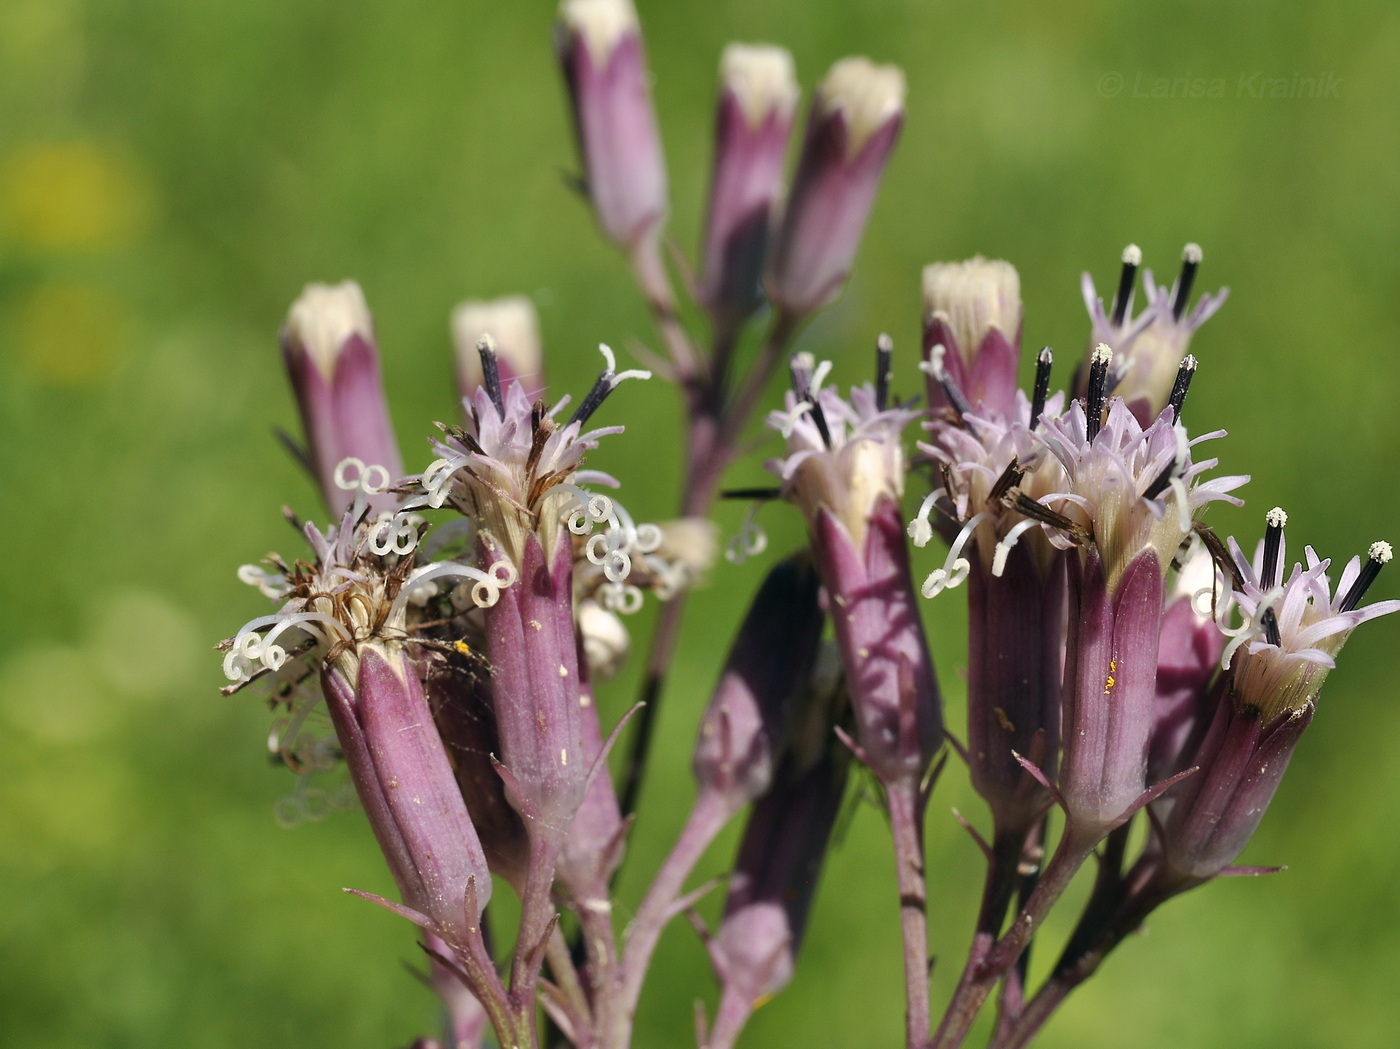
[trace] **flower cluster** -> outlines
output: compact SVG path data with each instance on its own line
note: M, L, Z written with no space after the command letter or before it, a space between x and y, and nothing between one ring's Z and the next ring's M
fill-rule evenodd
M1226 294L1190 299L1203 253L1189 244L1173 288L1159 287L1131 244L1108 307L1084 275L1090 348L1067 391L1051 391L1054 352L1039 350L1029 394L1018 387L1024 312L1017 269L982 257L924 269L919 399L894 396L895 345L877 337L874 381L842 393L826 383L834 365L792 348L800 328L841 292L903 121L904 74L856 56L838 61L815 89L789 190L782 183L800 97L792 56L773 46L731 45L721 58L713 164L692 303L682 303L661 247L671 205L639 22L630 0L563 0L556 36L590 206L604 235L621 249L658 326L661 371L681 392L685 434L679 519L640 524L611 493L620 481L586 464L623 426L592 426L621 384L652 372L619 368L612 350L583 398L549 397L538 321L525 298L462 303L451 318L462 414L432 442L432 461L408 474L392 434L370 313L358 285L310 286L291 308L281 342L307 445L297 452L322 493L330 523L295 523L309 550L238 572L276 606L220 645L229 692L262 686L283 709L271 742L284 764L306 776L344 765L400 896L369 897L415 924L457 1049L481 1046L489 1025L501 1045L627 1049L656 944L671 920L689 912L713 963L720 999L698 1028L706 1049L732 1047L757 1005L790 984L853 765L889 819L903 943L906 1049L961 1046L988 997L1001 988L994 1047L1025 1046L1057 1006L1155 907L1234 868L1263 817L1350 631L1400 602L1359 603L1392 553L1383 541L1347 564L1333 588L1326 558L1288 566L1278 507L1252 561L1204 521L1246 481L1197 451L1224 431L1191 434L1182 415L1198 363L1188 344ZM765 418L782 449L766 463L778 484L723 494L793 504L806 526L805 543L773 562L735 630L693 746L694 806L625 926L616 922L612 884L622 863L687 591L711 569L716 541L708 515L774 369L786 360L792 387ZM966 823L987 857L986 881L965 969L937 1027L930 1006L924 827L945 744L959 751L990 814L989 835ZM966 744L947 725L921 603L968 598ZM631 648L623 621L651 593L662 603L644 667L642 701L614 726L599 716L599 691ZM1043 985L1030 993L1025 952L1090 855L1099 859L1085 907ZM695 908L711 886L686 887L705 850L741 814L747 818L713 928ZM506 948L486 936L494 879L518 897L518 923ZM761 556L767 544L750 514L730 553ZM615 782L608 754L633 715L630 743ZM737 351L758 323L768 327L753 353ZM947 552L914 572L937 535ZM693 315L707 318L708 339L688 330ZM1140 271L1148 306L1132 315Z

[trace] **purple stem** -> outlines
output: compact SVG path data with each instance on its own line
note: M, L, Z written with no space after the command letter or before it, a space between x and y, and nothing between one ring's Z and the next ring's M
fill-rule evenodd
M927 1043L930 1027L929 963L927 933L925 868L922 818L927 803L916 779L910 779L885 785L895 854L900 906L906 992L906 1044L909 1049L919 1049Z
M962 1044L986 999L997 983L1017 961L1046 915L1060 897L1099 839L1098 835L1078 836L1067 830L1050 862L1023 910L1003 936L982 953L974 948L940 1026L929 1046L933 1049L954 1049Z
M631 1030L641 990L653 953L689 875L708 847L734 813L734 807L715 791L703 791L698 798L675 844L644 897L628 930L619 974L621 982L613 1020L616 1034L612 1044L622 1046L629 1044Z
M1156 891L1149 885L1139 887L1101 930L1095 942L1087 946L1075 956L1061 959L1052 975L1012 1024L998 1029L987 1049L1019 1049L1029 1043L1073 990L1092 976L1113 949L1137 928L1155 908L1175 894L1172 890Z
M722 994L708 1038L701 1049L732 1049L753 1011L754 1006L746 995L732 987L727 987Z
M738 394L730 400L722 371L728 364L717 354L713 363L715 369L708 382L683 367L673 342L681 339L692 356L695 350L676 319L674 299L663 267L660 272L662 295L646 283L658 280L654 270L646 270L638 263L638 277L675 362L687 410L687 435L680 512L683 516L708 516L725 469L733 457L736 444L773 371L796 331L798 319L786 313L780 314ZM683 591L662 607L650 643L633 734L622 779L619 805L624 818L635 813L666 678L672 661L684 613L686 595ZM666 334L672 327L677 334Z

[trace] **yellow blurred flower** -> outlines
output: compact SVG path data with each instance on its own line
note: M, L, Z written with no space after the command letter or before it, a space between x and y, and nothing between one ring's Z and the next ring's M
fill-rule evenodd
M65 143L32 144L22 147L0 163L0 235L22 246L41 250L79 252L110 250L129 242L143 227L147 213L147 194L137 173L118 156L92 142L76 141Z

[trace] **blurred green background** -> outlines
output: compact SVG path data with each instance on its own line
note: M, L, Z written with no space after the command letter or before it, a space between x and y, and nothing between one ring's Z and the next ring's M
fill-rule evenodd
M395 1046L434 1026L434 1003L399 964L418 961L406 924L337 891L343 885L390 891L362 817L350 812L286 831L272 815L294 784L262 751L269 715L255 698L222 699L214 644L263 607L233 576L236 565L296 544L277 512L283 501L314 513L315 494L269 435L296 422L274 344L284 310L308 280L359 279L375 311L396 422L410 463L424 463L429 422L453 417L446 316L459 298L526 291L540 308L556 389L580 391L595 372L599 339L623 346L652 338L622 265L560 178L575 163L549 41L553 4L345 0L3 0L0 16L0 529L9 539L0 574L0 1043L16 1046ZM921 264L980 252L1013 260L1023 276L1026 343L1078 353L1087 332L1077 281L1087 267L1111 290L1121 246L1135 239L1164 280L1187 239L1205 246L1202 287L1231 286L1231 301L1194 344L1203 364L1189 410L1194 428L1229 427L1224 466L1253 474L1247 510L1213 512L1215 526L1254 542L1268 506L1288 508L1293 539L1345 556L1396 530L1400 382L1393 364L1400 308L1400 10L1388 3L848 2L641 0L682 245L697 243L718 51L732 38L788 45L806 85L850 51L903 64L909 79L908 121L846 297L805 333L804 348L835 358L841 380L864 380L873 334L887 328L904 351L898 385L913 391ZM1247 862L1290 864L1282 876L1215 884L1167 907L1052 1022L1044 1046L1392 1046L1399 1021L1400 922L1395 621L1380 621L1354 639ZM865 805L829 863L796 985L755 1017L748 1045L882 1047L898 1044L902 995L892 865L880 814ZM679 825L690 794L687 755L697 712L758 566L721 567L693 604L623 896L624 913ZM969 937L980 859L948 811L983 812L956 767L938 790L928 820L936 1001L946 997ZM593 459L618 475L637 518L668 516L675 498L675 397L655 384L625 387L607 411L631 429ZM666 938L642 1013L638 1047L692 1044L692 1000L713 994L703 954L683 921ZM962 724L960 592L928 610L953 726ZM1296 75L1331 78L1327 98L1253 97ZM793 516L778 506L764 513L775 553L799 535ZM630 700L631 676L603 699L614 715ZM730 836L706 860L718 872L734 848ZM759 479L757 459L734 470L736 484Z

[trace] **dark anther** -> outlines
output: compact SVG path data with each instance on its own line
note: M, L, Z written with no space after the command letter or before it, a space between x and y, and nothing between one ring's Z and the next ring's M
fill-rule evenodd
M1365 593L1374 581L1383 565L1391 559L1391 551L1388 544L1378 543L1371 547L1368 558L1362 565L1358 576L1341 601L1338 611L1347 612L1356 608Z
M1198 365L1197 359L1189 353L1181 361L1167 405L1172 408L1172 419L1174 424L1179 421L1183 404Z
M996 481L988 496L987 503L996 505L1013 488L1018 484L1024 475L1017 460L1013 458Z
M1105 344L1100 344L1093 353L1091 358L1086 403L1086 436L1091 444L1102 428L1103 416L1107 395L1109 368L1113 353Z
M1030 427L1033 431L1038 425L1040 418L1044 411L1049 388L1053 358L1051 347L1045 346L1037 357L1030 417Z
M1277 647L1281 645L1281 637L1278 622L1273 608L1267 608L1261 617L1267 642Z
M889 399L889 390L893 344L889 335L883 333L877 337L876 346L876 367L875 398L877 410L883 411L887 408Z
M1230 579L1232 588L1238 590L1243 588L1244 580L1226 546L1214 531L1204 524L1197 524L1193 528L1205 545L1217 568Z
M1266 530L1260 579L1260 586L1265 592L1280 583L1279 572L1284 533L1283 529L1287 519L1281 508L1275 508L1266 515Z
M773 500L781 497L782 491L779 487L749 487L723 490L720 494L722 499L741 500Z
M615 385L615 372L605 369L598 378L570 419L570 424L577 422L581 424L587 421L601 405L613 390Z
M1179 320L1185 311L1194 279L1202 259L1202 252L1198 245L1191 243L1184 248L1182 257L1183 265L1174 289L1172 308L1173 318Z
M799 402L804 402L809 405L807 412L816 426L824 444L829 451L832 447L831 434L818 398L811 389L812 373L809 363L811 356L804 354L795 354L791 360L790 369L794 392Z
M484 334L477 343L477 350L480 357L483 375L483 384L500 417L504 417L504 404L494 340L489 334Z
M1178 465L1174 458L1164 468L1143 493L1143 498L1153 499L1159 496L1169 487Z
M1137 269L1141 262L1141 251L1134 245L1129 245L1123 252L1120 279L1113 303L1111 324L1116 328L1122 326L1131 304Z

